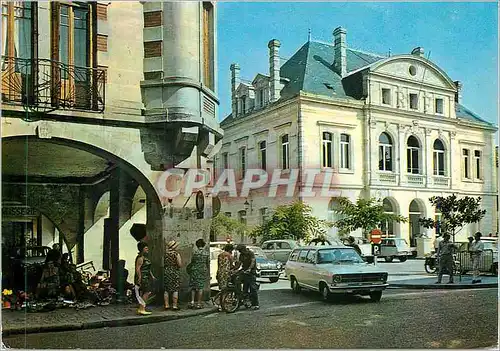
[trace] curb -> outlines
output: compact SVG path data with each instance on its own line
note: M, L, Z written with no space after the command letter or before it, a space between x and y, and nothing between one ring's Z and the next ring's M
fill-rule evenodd
M58 325L35 326L24 328L2 328L2 336L26 334L54 332L78 330L95 329L109 327L117 327L148 324L182 319L197 316L207 315L218 312L217 308L210 308L203 311L195 312L188 314L158 315L154 315L143 317L137 316L125 317L118 319L110 320L92 321L88 322Z
M498 288L498 283L491 283L473 284L475 285L469 284L420 284L398 283L389 283L388 288L392 288L399 289L403 288L408 289L424 289L428 290L437 289L469 289L490 288Z

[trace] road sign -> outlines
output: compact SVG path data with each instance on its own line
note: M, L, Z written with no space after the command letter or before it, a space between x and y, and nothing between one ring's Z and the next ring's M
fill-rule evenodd
M376 244L380 244L380 243L382 239L382 233L380 230L376 229L375 229L371 231L370 235L370 239L372 243Z

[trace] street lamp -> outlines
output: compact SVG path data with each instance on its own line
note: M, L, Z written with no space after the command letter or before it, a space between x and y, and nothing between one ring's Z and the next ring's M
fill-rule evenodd
M246 212L247 211L250 209L250 213L254 212L253 211L253 208L252 203L253 205L253 200L248 201L248 198L247 198L244 204Z

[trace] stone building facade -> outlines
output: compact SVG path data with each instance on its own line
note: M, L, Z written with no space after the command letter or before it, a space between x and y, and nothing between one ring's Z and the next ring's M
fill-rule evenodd
M194 242L201 236L208 241L212 201L209 194L198 195L198 205L193 194L185 194L174 199L165 198L158 183L164 171L171 168L210 167L214 146L222 136L217 117L219 103L216 90L216 8L213 2L84 2L3 2L2 7L3 42L2 55L2 240L9 246L26 245L23 236L31 238L29 244L49 245L60 241L76 262L93 260L98 268L112 268L119 259L125 259L132 278L137 241L129 234L132 226L137 236L149 241L155 274L162 276L164 242L173 239L179 241L182 258L189 263Z
M262 224L276 205L301 199L312 206L314 215L334 222L338 216L334 211L338 204L337 196L345 196L351 199L374 197L382 200L386 211L409 217L409 223L383 223L381 228L385 237L403 237L414 246L420 235L434 236L436 232L419 227L418 218L439 216L428 200L433 195L451 195L481 197L486 216L480 223L467 226L456 239L461 240L477 229L487 233L497 226L497 183L494 160L496 127L467 109L461 102L461 83L453 80L437 65L425 57L423 48L418 47L408 54L381 56L349 48L346 41L346 29L336 28L331 43L309 40L278 69L280 43L276 39L269 42L269 74L257 74L251 84L241 80L239 64L231 64L232 84L232 113L220 123L225 135L215 163L219 173L225 168L233 168L241 184L245 170L255 168L265 169L269 175L276 169L283 169L282 178L297 177L297 185L292 196L285 196L268 197L269 189L277 184L276 179L244 196L223 198L221 211L251 225ZM308 179L306 173L315 169L332 175L330 193L321 192L326 175ZM300 195L311 183L315 196Z

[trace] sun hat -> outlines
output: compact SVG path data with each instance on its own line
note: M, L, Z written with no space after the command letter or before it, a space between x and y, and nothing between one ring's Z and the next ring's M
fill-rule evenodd
M167 243L167 248L170 250L174 250L180 245L174 240L172 240Z

